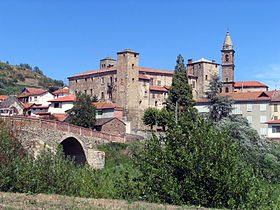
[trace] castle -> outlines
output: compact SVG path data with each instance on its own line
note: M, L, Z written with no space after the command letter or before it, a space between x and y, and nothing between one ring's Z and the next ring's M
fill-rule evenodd
M128 49L117 53L117 60L107 57L100 61L100 69L83 73L68 77L70 90L74 94L81 92L91 95L96 95L101 102L113 102L123 107L126 119L131 122L131 126L133 130L137 130L142 127L142 122L141 117L143 116L144 110L150 107L162 108L169 89L172 83L172 78L174 71L139 67L139 53ZM229 32L227 32L221 52L222 56L222 80L224 84L222 92L262 91L267 90L267 86L257 82L234 82L234 55L235 53ZM208 88L211 77L215 74L219 74L220 65L213 60L211 61L203 58L197 61L188 60L187 66L189 83L192 87L193 91L193 95L195 99L203 98Z

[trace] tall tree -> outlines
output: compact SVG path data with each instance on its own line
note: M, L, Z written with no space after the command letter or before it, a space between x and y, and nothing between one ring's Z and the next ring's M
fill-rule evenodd
M87 128L94 128L94 127L96 120L95 106L92 104L92 100L90 96L83 93L79 93L78 92L76 101L74 102L74 106L69 110L67 112L69 115L68 122L75 125L80 126Z
M219 95L220 93L221 87L222 89L223 84L220 80L219 76L218 75L214 75L211 80L209 84L209 89L206 93L207 98L210 102L209 109L209 115L210 119L214 122L218 122L219 121L223 118L229 116L229 115L233 108L232 107L233 102L229 100L229 96L223 96Z
M153 129L153 126L157 124L158 110L155 108L150 107L146 109L144 113L144 115L142 119L145 125L149 125L151 130Z
M196 109L194 108L195 102L193 99L192 90L192 89L188 82L188 76L186 66L184 63L184 58L180 55L178 55L175 68L175 72L172 79L172 84L168 94L168 97L166 101L168 111L173 111L177 113L177 112L181 111L186 112L190 114L192 114L196 113Z

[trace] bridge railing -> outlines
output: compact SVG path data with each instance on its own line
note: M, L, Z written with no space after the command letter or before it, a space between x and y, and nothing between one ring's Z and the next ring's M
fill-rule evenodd
M89 137L93 137L98 138L112 142L126 142L126 138L125 136L117 135L113 135L96 131L93 130L89 128L85 128L78 126L72 125L67 123L50 120L41 119L35 118L30 118L22 116L0 116L0 118L2 118L4 122L8 122L10 121L14 126L24 123L25 126L30 126L31 130L33 128L40 128L44 129L57 130L61 131Z

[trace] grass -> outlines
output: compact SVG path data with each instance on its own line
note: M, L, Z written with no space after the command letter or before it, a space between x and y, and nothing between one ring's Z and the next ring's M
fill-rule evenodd
M176 209L193 210L206 210L206 208L194 207L183 207L171 205L157 204L141 202L129 202L120 200L100 199L84 198L72 197L50 194L52 195L40 194L36 195L30 194L12 193L0 192L0 209L69 209L73 210L80 209L144 209L152 209L157 210L163 209L170 210Z

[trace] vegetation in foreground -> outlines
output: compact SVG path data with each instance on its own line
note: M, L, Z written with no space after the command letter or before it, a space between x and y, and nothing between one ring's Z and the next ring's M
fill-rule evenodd
M268 143L260 144L260 137L242 119L235 116L229 116L227 112L230 108L225 99L220 100L213 94L213 111L205 118L199 116L194 106L191 94L191 88L186 82L186 69L182 57L179 55L173 82L167 101L166 115L164 115L167 130L165 134L159 137L155 135L144 143L136 142L128 144L121 144L113 143L97 147L106 152L106 164L104 169L98 170L76 165L69 157L65 158L60 149L56 154L44 152L35 159L24 152L23 148L14 146L19 145L9 130L2 124L0 128L0 190L8 192L37 193L50 193L80 197L103 198L145 201L178 205L193 205L218 208L251 209L280 209L280 194L279 190L280 170L280 146ZM218 106L220 102L225 109Z

